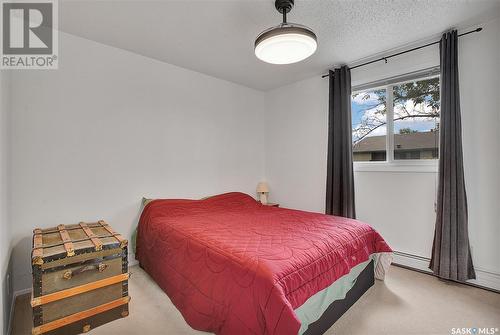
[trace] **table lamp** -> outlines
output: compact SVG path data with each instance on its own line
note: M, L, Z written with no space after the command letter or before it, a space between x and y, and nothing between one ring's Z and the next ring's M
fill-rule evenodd
M257 192L259 195L259 199L262 204L267 204L267 195L269 192L269 187L267 183L265 182L260 182L257 186Z

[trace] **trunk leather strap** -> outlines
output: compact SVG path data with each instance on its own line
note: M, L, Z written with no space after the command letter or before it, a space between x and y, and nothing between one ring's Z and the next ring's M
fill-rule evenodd
M32 264L35 265L42 265L43 263L43 239L42 230L38 228L37 228L33 230L34 237L33 235L33 243L32 260Z
M62 224L57 227L59 231L62 240L64 244L64 247L67 253L67 256L70 257L75 255L74 246L72 242L68 232L66 231L65 226Z
M82 222L80 222L79 225L85 233L90 239L94 245L95 246L95 250L98 251L102 250L103 243L100 240L87 225L86 223Z
M117 233L103 220L99 220L98 223L112 235L116 238L119 243L121 248L123 248L128 245L128 241L121 236L121 235Z

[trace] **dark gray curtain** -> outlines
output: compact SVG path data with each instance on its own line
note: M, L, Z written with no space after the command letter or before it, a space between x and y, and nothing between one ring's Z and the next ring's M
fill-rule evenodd
M329 119L328 142L327 175L326 200L326 214L341 216L355 219L354 188L353 168L352 159L352 140L351 109L351 83L350 70L346 65L329 72Z
M430 267L436 275L442 278L458 281L463 281L476 278L470 251L468 232L468 216L463 164L459 86L458 65L458 41L457 30L443 34L440 44L441 90L441 109L439 163L439 182L437 198L437 213L433 246Z

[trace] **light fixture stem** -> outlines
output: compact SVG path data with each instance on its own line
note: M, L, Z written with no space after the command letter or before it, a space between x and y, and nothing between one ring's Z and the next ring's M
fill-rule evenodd
M285 7L283 10L283 23L286 24L287 22L287 13Z

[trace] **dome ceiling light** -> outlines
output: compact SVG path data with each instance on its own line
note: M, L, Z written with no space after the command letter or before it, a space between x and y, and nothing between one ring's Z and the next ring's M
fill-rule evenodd
M303 60L314 54L317 48L317 38L314 32L309 28L300 24L288 23L286 16L291 10L294 4L294 0L275 0L275 8L283 15L283 22L277 26L268 29L264 31L256 38L254 49L256 57L265 62L273 64L289 64L298 62Z

